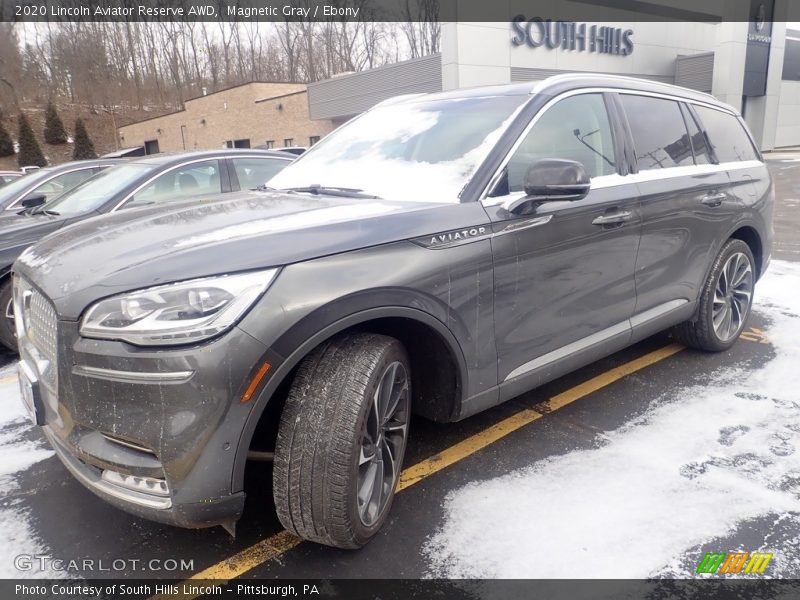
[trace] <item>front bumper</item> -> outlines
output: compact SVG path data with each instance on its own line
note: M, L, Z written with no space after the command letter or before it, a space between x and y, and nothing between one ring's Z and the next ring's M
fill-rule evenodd
M102 478L102 470L82 461L68 448L45 426L43 431L61 461L70 473L82 484L99 497L118 508L134 515L158 522L188 528L196 528L207 527L226 523L239 517L243 511L245 496L244 491L218 498L204 500L200 502L175 504L171 497L161 498L135 492L109 483Z
M97 495L127 512L160 522L192 528L231 523L240 517L244 506L244 491L234 488L234 468L241 435L253 404L240 401L253 373L266 360L278 361L263 344L236 327L222 336L201 345L154 349L139 348L125 343L81 338L76 322L60 320L37 337L25 331L19 337L20 359L36 381L36 396L40 405L39 424L62 462L79 481Z

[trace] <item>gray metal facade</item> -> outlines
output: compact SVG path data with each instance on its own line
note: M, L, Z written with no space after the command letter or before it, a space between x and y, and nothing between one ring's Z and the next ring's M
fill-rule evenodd
M383 100L403 94L437 92L442 90L442 73L441 54L435 54L353 74L340 76L308 85L309 111L310 119L338 119L351 117L367 110Z
M709 93L712 91L712 84L714 64L714 52L707 52L693 55L681 55L676 58L675 79L675 84L681 86Z

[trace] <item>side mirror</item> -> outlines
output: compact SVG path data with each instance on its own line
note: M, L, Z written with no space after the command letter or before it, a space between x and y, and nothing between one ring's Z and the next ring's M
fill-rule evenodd
M23 198L21 202L22 207L27 209L34 208L44 205L46 201L46 196L43 194L34 192Z
M590 180L582 164L576 161L561 159L541 159L532 163L526 173L524 186L525 196L511 199L503 205L510 213L524 205L533 202L564 201L573 201L582 199L587 195L590 189Z

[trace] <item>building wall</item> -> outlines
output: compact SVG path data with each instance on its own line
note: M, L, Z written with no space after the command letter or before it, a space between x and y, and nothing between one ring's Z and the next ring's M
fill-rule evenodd
M541 79L553 74L568 72L610 73L650 79L670 83L674 80L676 56L696 54L715 50L717 25L707 23L646 22L626 23L623 18L619 22L598 24L633 30L633 51L627 55L572 50L560 48L551 49L543 45L534 48L525 44L514 46L511 40L517 35L509 23L495 22L451 22L443 25L442 38L443 89L449 89ZM587 21L587 27L595 24Z
M797 146L800 145L800 81L783 80L781 83L780 97L777 114L777 124L775 140L775 147Z
M340 76L308 85L310 113L312 119L334 118L339 119L351 117L367 110L382 101L395 96L414 93L428 93L442 91L442 66L441 57L439 53L353 74Z
M308 112L308 97L305 84L277 83L251 83L187 101L184 110L119 128L120 144L125 147L143 145L146 140L158 140L160 152L211 149L223 147L228 140L249 139L252 147L263 144L273 139L275 147L282 147L286 138L292 138L291 145L308 146L312 135L322 137L334 129L330 120L310 120Z

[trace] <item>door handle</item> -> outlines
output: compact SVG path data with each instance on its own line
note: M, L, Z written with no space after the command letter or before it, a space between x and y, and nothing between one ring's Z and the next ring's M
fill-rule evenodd
M709 194L702 197L701 200L702 204L707 206L714 207L720 206L727 197L726 193L717 193L713 194Z
M620 225L631 220L634 214L630 211L624 211L620 212L596 217L592 222L592 224L600 226L615 225Z

